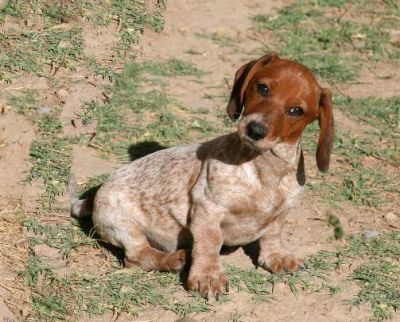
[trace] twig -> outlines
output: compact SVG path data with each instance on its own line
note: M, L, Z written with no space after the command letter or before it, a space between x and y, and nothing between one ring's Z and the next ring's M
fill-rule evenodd
M1 283L0 282L0 287L4 288L5 289L11 293L13 293L13 290L12 290L6 286Z
M228 79L225 77L224 76L224 81L228 90L231 90L231 85L229 83Z
M52 151L65 156L68 157L69 157L69 154L63 152L55 149L49 148L46 150Z
M333 83L333 85L335 88L339 93L347 98L350 98L350 96L345 94L344 92L339 89L336 83Z

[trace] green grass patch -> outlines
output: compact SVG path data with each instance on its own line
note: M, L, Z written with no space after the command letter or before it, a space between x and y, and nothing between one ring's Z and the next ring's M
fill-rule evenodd
M376 130L369 129L363 134L356 136L350 133L336 130L331 160L338 160L341 165L334 170L334 175L319 174L317 178L308 184L311 189L321 196L321 201L333 207L337 207L344 201L349 201L358 206L379 207L396 203L396 197L400 192L397 175L389 177L384 167L380 169L364 162L369 158L375 159L377 163L392 167L398 167L400 163L399 155L398 132L395 128L397 123L398 103L398 98L384 99L366 99L352 100L335 96L335 106L337 106L353 119L372 125ZM302 145L311 155L315 154L319 133L319 123L315 122L308 126L303 134ZM325 184L328 178L330 184Z
M32 254L23 275L26 283L32 291L32 303L38 318L44 320L79 319L84 315L92 317L110 312L124 313L135 316L142 310L156 305L184 316L190 313L207 311L213 308L196 294L187 293L177 296L182 287L178 274L172 273L146 272L140 270L112 268L98 274L74 273L61 277L56 273L56 269L42 262ZM236 291L249 293L255 303L271 302L275 300L273 293L274 287L280 283L285 283L295 294L301 291L310 292L326 291L333 295L340 290L339 284L346 282L343 278L333 283L330 279L331 273L354 262L358 263L346 278L351 278L359 284L360 289L354 297L347 302L356 305L364 303L371 305L372 318L379 321L391 317L399 307L399 290L398 282L400 266L397 259L400 254L400 233L395 232L382 234L376 238L367 238L362 235L349 236L345 245L339 246L334 251L321 251L306 260L303 270L293 273L271 274L262 270L246 270L233 266L225 267L231 285ZM30 240L32 245L43 242L52 247L58 248L67 255L72 250L81 245L88 245L88 237L82 235L77 226L72 225L68 229L60 225L44 225L34 220L27 220L23 225L37 235ZM228 295L222 298L222 302L230 299Z
M72 68L76 66L73 64L83 57L83 41L81 35L82 29L78 27L74 27L68 30L58 29L53 29L47 30L44 34L43 46L45 47L44 54L45 63L50 64L55 73L60 67L68 68Z
M384 203L388 202L386 194L390 192L396 193L400 193L400 191L385 177L383 173L373 169L364 167L359 164L354 164L353 167L355 174L349 174L345 176L340 186L339 185L337 190L340 194L338 196L340 200L348 200L357 205L364 205L372 207L377 207Z
M371 307L373 318L378 321L393 317L394 313L400 308L400 285L399 281L400 275L400 266L398 260L400 253L400 235L397 231L392 233L384 234L375 239L366 239L359 236L352 237L351 241L346 250L351 254L360 256L365 260L353 273L351 277L358 282L361 288L357 295L352 299L352 304L357 305L364 303L368 303Z
M36 120L37 115L38 103L38 95L37 91L30 90L26 90L16 95L12 95L7 97L7 104L13 107L16 111L18 113L22 115L32 122Z
M369 303L371 306L373 318L379 321L390 318L393 314L393 311L397 311L400 307L400 268L398 264L397 265L384 259L381 260L381 261L363 265L355 271L352 277L362 285L361 291L357 295L352 301L352 304L357 306L363 303Z
M383 98L373 97L362 99L354 99L347 97L340 96L335 98L336 105L349 117L363 122L379 129L383 135L397 137L395 138L400 138L400 97Z
M194 76L198 77L204 73L191 64L180 60L173 59L165 62L149 62L141 65L133 63L126 64L123 72L115 76L115 82L108 90L109 102L103 103L93 101L85 103L85 111L79 116L85 124L97 119L97 134L91 144L100 145L102 150L116 155L127 161L127 152L129 145L145 141L154 141L164 146L180 143L188 141L191 134L196 132L204 136L208 135L216 129L213 122L201 119L197 116L191 117L191 121L187 122L184 116L190 113L177 102L166 96L162 91L154 90L143 91L142 85L147 74L168 77Z
M93 1L87 0L73 0L65 2L63 1L46 0L44 1L36 1L36 7L33 8L36 12L40 7L44 18L45 18L51 23L56 24L65 22L68 23L72 19L79 17L84 17L86 9L91 7ZM32 6L35 6L34 2L30 1Z
M346 245L339 247L333 251L321 251L306 260L302 271L292 273L270 274L261 270L244 270L230 265L227 269L231 284L235 289L249 293L253 296L253 302L270 302L274 300L273 289L277 283L285 283L295 293L300 290L316 292L324 289L334 294L339 291L338 285L346 280L334 284L330 281L329 273L352 263L356 260L361 262L348 277L356 281L360 287L359 292L348 302L354 305L365 303L371 306L371 318L378 321L393 317L400 306L400 284L398 283L400 274L400 265L398 261L400 254L400 232L384 233L376 238L367 238L362 235L353 235L348 237Z
M32 162L32 166L26 177L26 181L42 180L44 192L40 199L46 209L51 209L55 200L63 191L68 179L71 160L70 153L70 143L77 140L77 138L68 138L63 135L63 128L59 118L60 109L48 107L40 107L38 94L36 91L26 90L16 95L7 97L7 103L15 109L20 114L24 116L35 125L38 136L31 144L29 154Z
M35 236L29 238L29 243L33 246L40 244L45 244L53 248L59 249L62 256L64 258L68 257L72 251L80 246L85 245L94 247L98 247L96 241L91 237L86 235L81 228L76 222L72 222L69 224L62 224L48 225L40 223L37 219L28 219L22 225L29 231L33 232Z
M154 75L167 77L188 76L202 76L206 73L197 68L194 64L177 59L170 59L165 62L148 62L144 63L143 67L144 71Z
M169 145L174 142L178 142L183 140L188 137L188 128L184 121L177 118L177 116L170 112L166 111L158 113L155 120L148 124L142 127L138 127L137 134L139 141L154 141L159 143L162 145Z
M52 73L56 73L59 68L73 69L84 60L82 32L81 28L73 26L70 22L80 18L86 19L96 24L106 25L116 21L118 25L120 38L115 48L119 60L123 60L127 57L134 57L135 53L131 48L132 44L137 43L143 32L146 23L153 27L156 31L162 31L164 22L165 1L157 1L155 13L149 14L144 2L135 0L121 0L113 1L99 0L95 1L83 0L62 1L50 0L10 0L0 11L0 25L8 17L21 24L32 18L36 22L34 27L29 31L25 28L0 33L0 81L10 82L13 78L25 73L33 73L40 74L45 73L44 66L50 66ZM89 63L94 70L104 76L109 77L111 73L95 63Z
M399 146L393 141L383 138L372 133L367 133L367 135L358 137L350 135L351 133L346 132L344 133L337 133L334 144L334 154L345 157L347 162L358 162L363 158L367 156L371 156L382 161L396 166L400 164L399 153Z
M83 193L91 189L93 189L99 186L105 182L109 177L109 174L103 174L91 178L81 187L80 191Z
M40 74L44 72L44 66L50 67L50 72L55 73L60 68L75 68L77 64L83 56L83 44L81 34L82 30L76 26L68 29L58 28L50 28L40 31L4 32L0 32L0 80L8 82L13 78L24 73L38 73Z
M47 139L42 138L34 141L30 148L30 156L33 164L27 176L27 181L31 182L35 179L43 180L44 188L44 193L41 198L43 205L47 208L51 208L57 196L59 196L63 191L68 180L71 162L69 141L63 138Z
M0 11L0 24L8 16L21 20L25 19L28 17L35 17L42 20L43 23L47 25L52 25L64 22L68 22L69 18L83 17L85 10L90 4L93 1L87 0L72 0L68 1L48 0L9 0L6 4Z
M236 47L237 43L237 41L231 37L230 36L215 32L211 33L196 33L197 38L207 39L216 44L222 47Z
M400 189L397 183L398 177L388 179L382 170L372 168L363 166L359 163L354 163L348 167L337 170L334 178L327 185L325 175L319 175L317 179L308 184L309 188L320 196L320 200L332 207L338 207L343 201L348 201L357 206L361 206L376 207L392 205L396 204L396 196L400 193Z
M164 16L166 8L166 0L160 0L156 2L156 9L152 15L147 15L146 20L147 23L152 27L154 31L159 32L160 32L164 29L165 23Z
M110 10L112 15L116 18L119 25L121 29L120 36L120 40L117 45L117 48L120 53L126 56L130 56L131 46L132 44L137 43L140 38L140 36L144 29L144 25L146 16L146 8L144 2L140 2L135 0L121 0L117 1L113 1Z
M155 2L156 7L154 11L150 14L145 2L134 0L117 0L115 1L100 1L100 4L92 5L86 17L94 23L100 25L107 25L112 22L116 22L120 29L120 38L116 46L116 49L120 58L124 59L128 57L134 58L135 53L131 48L132 44L137 43L139 40L144 30L144 26L148 25L157 32L161 32L164 27L164 14L166 6L166 1L163 0Z
M207 311L208 307L205 301L197 296L189 296L182 301L173 295L180 288L180 282L178 274L171 273L145 272L141 270L131 270L114 269L100 275L76 273L63 277L58 277L53 268L41 263L38 258L32 256L24 273L26 281L34 293L32 301L39 319L48 321L63 320L74 320L82 318L83 314L92 317L110 312L119 314L124 313L134 317L142 310L152 306L160 306L173 311L181 315L185 315L189 313ZM42 277L43 282L39 283L39 273Z
M62 133L62 125L58 118L58 111L52 111L38 116L36 124L39 136L31 145L29 154L33 164L26 178L27 182L31 182L36 179L42 180L44 187L44 192L41 198L41 202L46 209L51 209L55 200L64 190L65 185L68 181L70 165L71 165L70 144L77 139L64 137Z
M266 29L272 31L276 36L278 47L267 48L278 50L282 55L299 61L310 67L321 77L329 81L344 82L355 79L361 67L361 63L372 60L396 60L400 58L400 52L389 43L389 32L377 24L366 24L353 20L340 19L340 17L331 16L327 17L322 9L325 6L331 6L339 3L330 1L298 1L280 10L279 15L275 16L258 15L252 18L254 24L257 30L261 31Z
M351 1L349 0L314 0L315 4L323 7L329 6L327 7L337 7L339 8L345 5Z
M88 69L97 75L99 75L104 79L106 79L110 81L110 82L114 80L116 75L116 73L112 67L107 65L101 64L94 59L90 58L86 58L86 65Z

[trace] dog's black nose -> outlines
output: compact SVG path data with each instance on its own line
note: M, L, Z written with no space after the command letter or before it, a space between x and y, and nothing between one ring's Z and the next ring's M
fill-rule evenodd
M267 133L267 129L260 123L255 121L251 121L247 126L246 131L247 136L256 141L263 139L266 135Z

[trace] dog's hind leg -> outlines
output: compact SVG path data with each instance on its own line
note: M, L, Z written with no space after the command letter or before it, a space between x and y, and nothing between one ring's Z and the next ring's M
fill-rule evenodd
M149 242L145 234L134 223L130 222L108 231L112 231L112 237L107 233L107 229L102 228L103 232L99 234L116 246L123 248L125 251L125 256L124 263L126 268L136 267L140 267L145 270L172 271L179 271L183 269L186 262L187 252L184 250L178 250L174 252L167 252L161 251L153 247Z
M185 250L179 250L170 253L161 251L154 248L150 245L147 245L140 248L126 250L124 263L127 268L135 267L140 266L143 270L174 271L181 271L185 265L186 259L187 254Z

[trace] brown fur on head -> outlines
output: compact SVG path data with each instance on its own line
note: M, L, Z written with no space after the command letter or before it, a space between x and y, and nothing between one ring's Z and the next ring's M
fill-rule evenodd
M273 52L256 60L250 62L241 67L236 73L233 88L227 108L227 113L233 121L241 117L239 124L239 133L243 140L261 151L265 151L272 148L279 143L295 144L299 139L305 127L313 121L318 119L320 127L320 135L316 154L317 166L322 171L328 170L334 135L334 126L331 93L329 89L320 87L311 71L303 65L294 61L280 59L277 54Z

